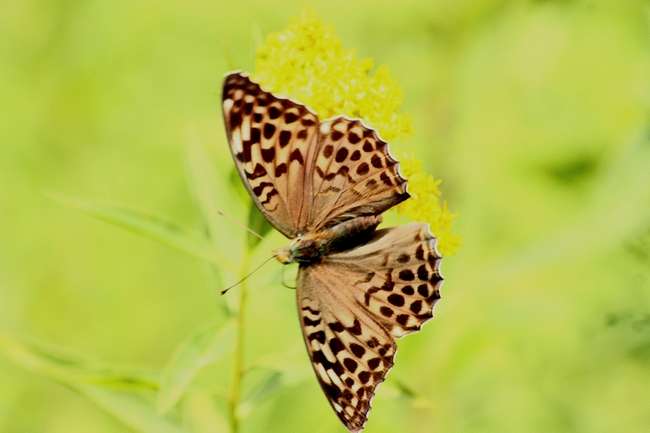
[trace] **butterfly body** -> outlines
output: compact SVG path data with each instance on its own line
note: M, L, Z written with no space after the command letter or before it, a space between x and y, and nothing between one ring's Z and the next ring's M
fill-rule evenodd
M407 199L407 181L400 175L398 162L389 154L388 144L360 120L341 116L320 121L315 113L302 104L267 92L241 72L226 75L223 92L224 121L235 166L254 203L271 224L293 242L275 252L276 259L285 264L299 263L296 290L298 311L305 344L320 386L333 409L350 432L361 432L366 422L372 397L392 366L397 347L394 339L418 331L433 315L433 308L440 297L439 289L443 280L439 270L441 258L435 247L435 240L426 223L412 223L401 226L377 230L383 212Z
M359 217L342 222L328 229L318 232L313 232L307 233L294 239L291 244L280 249L275 252L276 258L281 262L285 264L297 262L303 264L307 264L317 262L323 257L333 252L348 249L351 244L357 243L362 241L364 236L373 231L382 221L381 215L372 215Z

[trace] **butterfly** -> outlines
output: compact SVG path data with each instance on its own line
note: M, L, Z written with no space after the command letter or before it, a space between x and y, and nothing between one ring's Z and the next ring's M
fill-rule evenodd
M394 339L418 331L433 315L433 307L440 298L439 290L443 280L439 270L441 259L427 223L413 223L391 228L377 230L383 212L409 198L406 179L401 176L398 163L389 153L388 144L360 120L341 116L321 121L315 113L303 104L265 91L243 72L232 72L225 77L223 92L223 113L230 149L238 172L253 201L272 226L293 241L274 253L281 263L298 263L297 302L304 340L319 384L332 407L349 432L360 432L365 425L375 391L393 365L397 347Z

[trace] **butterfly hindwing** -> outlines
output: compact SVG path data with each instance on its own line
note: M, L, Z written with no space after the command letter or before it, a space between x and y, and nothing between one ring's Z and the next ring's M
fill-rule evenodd
M360 431L365 423L375 389L385 378L394 361L396 346L394 339L419 330L423 323L433 317L433 307L440 298L439 290L442 280L439 270L440 257L435 248L435 239L429 234L427 223L413 223L408 225L377 231L368 242L356 248L328 255L321 262L300 268L298 280L298 303L305 342L320 384L332 407L351 432Z
M371 241L356 248L328 256L327 262L344 274L348 281L354 281L348 290L352 291L358 305L372 313L374 319L383 325L393 337L400 337L420 330L422 325L433 316L433 308L440 298L440 287L443 281L439 269L442 258L435 248L435 239L429 231L427 223L411 223L406 225L375 231Z
M350 284L342 274L333 272L327 264L317 265L300 268L298 279L298 305L305 342L315 373L323 391L330 404L345 426L352 432L360 432L366 423L371 401L377 387L381 383L392 366L396 345L390 334L365 311L357 308L350 292L341 289Z

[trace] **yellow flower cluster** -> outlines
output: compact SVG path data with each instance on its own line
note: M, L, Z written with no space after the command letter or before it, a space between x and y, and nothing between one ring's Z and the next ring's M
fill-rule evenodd
M445 200L441 206L439 199L441 193L437 187L443 180L434 180L433 176L422 171L423 162L412 154L402 153L400 160L400 171L408 180L408 191L412 198L401 203L397 208L399 213L406 216L415 221L424 221L429 222L432 231L438 238L437 248L443 256L455 254L457 248L462 246L462 239L451 232L453 220L459 214L450 214Z
M250 77L267 90L294 98L309 106L323 119L343 114L351 118L359 118L377 130L381 137L388 141L397 138L405 138L413 134L412 121L407 114L396 113L403 100L403 90L391 76L389 67L379 66L373 76L369 76L374 60L367 58L359 60L354 50L343 50L341 39L335 34L332 24L323 24L321 19L313 9L306 8L301 11L301 15L282 31L268 35L264 44L258 47L255 64L256 72ZM438 250L444 255L452 255L461 244L460 238L450 233L452 220L456 215L449 212L446 202L441 206L439 202L440 192L437 187L441 183L421 170L422 162L410 154L400 161L401 172L408 179L411 198L398 206L398 211L413 220L430 222L431 231L438 237Z
M359 60L354 50L343 50L341 38L337 37L331 24L324 25L314 10L305 8L298 19L292 19L292 24L281 32L268 34L265 43L257 48L256 71L251 78L267 89L296 99L309 106L323 119L343 114L352 118L360 118L377 129L382 138L389 141L395 138L405 138L412 135L412 122L408 115L395 113L403 101L403 89L391 77L389 67L380 66L373 77L367 77L373 66L373 60L369 58Z

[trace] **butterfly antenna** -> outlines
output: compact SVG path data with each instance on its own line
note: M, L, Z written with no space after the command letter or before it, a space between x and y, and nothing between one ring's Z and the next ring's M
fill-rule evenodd
M266 239L259 234L248 227L242 224L222 211L217 209L217 213L220 215L225 217L230 220L234 223L243 228L266 243L274 249L278 249L278 247L274 245Z
M223 295L228 291L241 283L249 277L258 270L269 261L274 258L276 258L276 255L273 255L267 259L252 271L239 281L225 289L220 292L220 295Z

